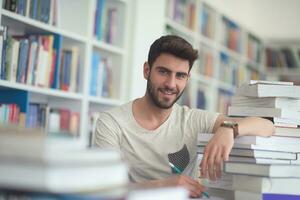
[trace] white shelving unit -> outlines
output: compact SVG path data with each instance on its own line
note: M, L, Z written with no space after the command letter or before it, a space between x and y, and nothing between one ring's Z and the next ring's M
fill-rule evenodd
M198 107L199 102L197 102L197 88L205 89L206 106L203 108L212 111L226 112L226 105L221 105L224 108L220 108L220 99L219 95L221 90L228 94L228 100L235 90L237 85L252 78L248 69L250 65L252 71L257 70L259 75L264 75L264 70L262 64L262 60L254 60L247 55L248 36L250 33L232 20L231 20L215 9L211 7L208 3L202 0L193 0L183 1L167 0L165 26L166 24L166 32L184 37L188 41L199 51L200 58L194 65L189 85L190 106L193 107ZM235 62L237 73L243 73L244 79L239 76L235 77L236 84L232 83L232 77L228 80L224 81L224 73L221 74L222 65L220 57L221 52L230 60L227 62ZM240 45L239 49L235 50L226 45L223 40L226 40L225 28L222 24L224 20L230 20L230 26L236 26L238 30L234 37L240 37L236 45ZM212 68L205 72L201 62L201 52L209 51L213 61ZM210 17L210 27L204 31L201 28L201 23L203 23L203 18L209 15ZM233 67L229 65L229 75L233 68ZM203 14L204 9L207 15Z
M79 48L80 63L78 92L73 92L63 91L56 89L46 88L5 80L0 80L0 87L9 88L27 91L30 93L30 101L46 103L50 106L55 106L63 108L67 108L80 113L79 136L78 138L84 142L88 142L89 132L89 113L100 111L109 107L119 105L127 101L126 91L128 58L128 39L130 31L128 24L131 4L131 0L105 0L105 6L115 6L118 10L114 20L117 20L117 36L116 43L111 44L102 40L97 40L93 33L95 22L94 23L97 0L75 0L56 0L57 6L57 25L47 24L13 12L5 9L1 8L0 13L2 26L7 26L10 34L14 35L35 34L57 34L63 37L62 48L66 47L75 46ZM113 97L108 97L94 96L90 95L90 85L92 62L92 56L95 51L110 58L113 78L112 85Z

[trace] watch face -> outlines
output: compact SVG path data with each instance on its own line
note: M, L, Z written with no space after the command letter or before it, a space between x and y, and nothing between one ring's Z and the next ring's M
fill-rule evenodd
M224 123L223 121L224 125L231 126L232 126L232 127L237 125L237 122L231 121L224 121Z
M221 125L221 126L226 127L232 128L233 129L234 137L235 139L238 135L238 123L234 121L224 121Z

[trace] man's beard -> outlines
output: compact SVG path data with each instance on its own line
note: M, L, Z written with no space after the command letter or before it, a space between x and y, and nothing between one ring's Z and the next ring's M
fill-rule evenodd
M162 88L156 89L153 85L153 84L150 79L150 76L147 81L147 93L148 93L150 98L154 104L158 107L162 109L167 109L171 108L176 101L180 98L183 93L183 91L182 90L180 94L177 90L175 93L177 96L173 101L169 103L162 100L160 102L158 95L158 90L168 90L174 92L174 90L166 88Z

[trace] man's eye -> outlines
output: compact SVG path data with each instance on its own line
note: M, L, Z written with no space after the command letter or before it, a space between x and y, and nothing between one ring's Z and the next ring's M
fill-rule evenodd
M177 77L181 79L184 79L188 76L185 74L177 74Z
M163 70L160 70L159 73L163 75L167 75L167 71Z

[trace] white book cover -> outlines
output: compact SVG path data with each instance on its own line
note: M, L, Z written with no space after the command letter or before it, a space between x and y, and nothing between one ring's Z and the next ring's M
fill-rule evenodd
M26 82L27 84L31 84L33 83L33 79L34 73L35 65L37 58L38 44L35 40L34 42L31 42L30 47L28 62L27 69L27 78Z
M35 77L36 83L34 84L41 87L45 87L48 86L48 82L46 82L46 77L44 76L49 76L49 74L46 75L46 74L48 71L49 59L49 55L48 51L44 50L42 46L40 46L39 49L37 65L37 69L36 78Z
M273 117L273 120L274 126L283 127L293 128L297 128L298 126L299 124L300 126L300 119L291 119L283 118Z
M300 145L298 144L289 145L283 144L278 145L270 144L261 144L257 145L253 144L243 144L235 143L234 146L235 148L252 149L265 150L276 151L293 152L295 153L300 152Z
M77 90L77 80L79 61L79 49L75 46L71 48L72 55L71 62L71 69L70 84L69 91L76 92Z
M60 131L60 114L57 112L50 112L49 115L48 131L50 133L56 133Z
M296 160L297 158L297 154L295 153L289 152L271 151L262 150L250 149L243 149L233 148L230 153L230 156L246 157L251 158L256 158L273 159L292 160ZM204 153L204 146L198 146L198 153Z
M189 195L187 190L181 187L167 187L163 188L140 189L134 190L130 192L129 193L126 199L129 200L164 200L168 199L177 200L188 200L188 195Z
M262 177L243 175L233 175L233 188L236 190L252 192L259 193L268 193L287 194L291 194L300 195L300 179L296 178L274 178Z
M238 156L234 156L230 155L228 161L231 162L236 162L249 163L266 164L292 164L292 160L289 160L285 159L281 159L263 158L248 157ZM198 154L198 158L201 157L200 162L204 154ZM295 160L293 160L293 161L297 161Z
M292 82L276 81L272 81L260 80L250 80L249 84L251 85L258 84L262 84L277 85L294 85L294 83Z
M284 137L273 136L267 137L247 135L248 136L241 136L236 138L234 142L236 144L245 144L264 145L299 145L300 143L300 138L296 138ZM207 142L212 138L214 134L208 133L199 133L198 136L198 142Z
M248 116L267 117L272 117L283 118L300 120L300 112L287 108L265 108L257 107L233 106L229 106L228 111L228 115L231 116Z
M244 96L263 97L285 97L296 98L300 98L300 86L290 85L279 85L259 84L249 85L247 84L242 84L241 86L237 88L236 93L236 95L240 96Z
M6 153L4 152L11 154L15 153L22 154L29 154L30 156L34 156L31 154L42 155L47 151L54 151L59 152L81 150L85 148L86 146L83 141L77 139L65 138L50 137L44 132L40 129L29 129L20 127L0 126L0 148L1 152Z
M275 151L279 151L296 153L300 152L300 145L298 144L288 145L284 144L280 144L276 145L268 143L262 144L256 145L258 144L245 144L237 143L235 142L233 147L235 148L244 149L255 149L260 150ZM202 145L202 146L207 144L207 141L199 140L198 141L198 145Z
M11 82L16 82L18 66L19 57L20 43L18 40L14 40L13 38L12 43L13 41L12 50L11 64L10 71L11 69L10 74L10 78L9 80L13 81Z
M232 162L226 162L224 165L224 171L227 173L237 174L250 175L266 177L291 178L300 178L300 165L280 164L256 164L252 163Z
M293 128L279 127L275 127L275 131L274 135L276 136L289 137L300 137L300 128Z
M72 193L91 192L105 190L128 185L128 179L127 168L125 164L121 162L112 164L103 165L94 165L78 166L74 165L64 166L37 165L23 164L23 165L12 163L0 162L0 188L14 189L17 188L21 190L28 190L40 192L63 193Z
M233 96L232 98L231 105L234 106L243 106L269 108L293 108L293 110L300 110L300 101L299 99L280 97L260 97L262 98L256 97L237 96Z
M230 156L228 161L231 162L240 162L245 163L268 164L291 164L291 160L276 159L260 158L243 157L235 156Z
M53 149L46 147L50 144L46 143L43 148L39 148L33 149L36 151L31 150L27 150L23 148L17 148L13 149L8 147L8 145L3 145L0 149L0 157L3 162L13 162L22 165L22 163L30 162L32 164L44 166L50 165L53 166L64 166L73 165L80 166L95 165L99 165L103 164L103 165L120 162L122 160L119 152L113 150L101 149L75 149L77 148L71 149L60 149L56 150L52 148ZM54 141L52 144L55 144Z

